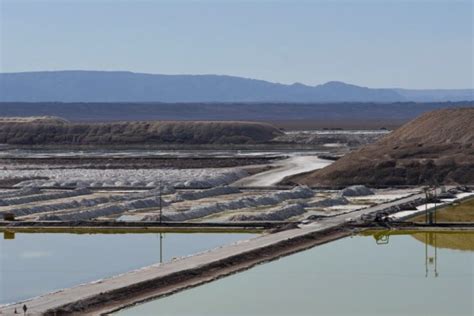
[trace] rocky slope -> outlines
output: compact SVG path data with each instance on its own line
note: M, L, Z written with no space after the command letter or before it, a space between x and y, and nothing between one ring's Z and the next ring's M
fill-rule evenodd
M290 182L315 186L344 186L356 184L363 184L373 186L406 185L448 183L470 184L474 183L474 108L459 108L457 109L448 109L429 112L410 122L375 143L364 147L345 156L330 166L311 173L299 175L286 180Z

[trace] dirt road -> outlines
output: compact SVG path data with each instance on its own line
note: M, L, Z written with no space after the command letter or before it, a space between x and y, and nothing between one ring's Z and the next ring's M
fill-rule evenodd
M246 186L253 187L259 187L272 186L277 184L285 178L285 177L311 171L322 168L332 163L333 161L321 159L316 156L294 156L287 159L278 161L271 165L271 166L275 167L270 170L263 172L238 180L231 185L244 187Z

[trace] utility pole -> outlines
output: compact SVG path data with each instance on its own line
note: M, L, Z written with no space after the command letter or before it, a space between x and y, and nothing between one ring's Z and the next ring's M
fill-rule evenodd
M437 261L437 233L435 232L425 232L425 241L424 239L425 245L425 277L428 277L429 275L430 270L434 272L434 276L436 279L439 275ZM434 250L434 256L429 254L429 250L430 246L435 249ZM434 267L434 271L430 269L430 266Z
M161 231L159 235L160 237L160 263L164 262L163 261L163 234Z
M429 221L428 218L428 199L429 201L428 190L430 190L426 187L424 188L425 198L425 222L427 225Z
M162 187L160 182L159 189L159 212L160 216L159 217L159 222L161 226L162 223Z

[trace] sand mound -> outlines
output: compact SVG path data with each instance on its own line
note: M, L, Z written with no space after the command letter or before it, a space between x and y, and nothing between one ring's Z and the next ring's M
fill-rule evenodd
M221 121L217 122L187 121L153 121L102 123L69 123L58 118L41 118L6 118L0 119L0 143L24 145L91 145L100 144L109 145L132 144L168 144L172 143L183 144L227 144L260 143L269 141L275 137L283 133L270 124L254 122L239 122Z
M461 108L441 110L427 113L403 126L375 143L364 147L345 156L326 168L307 174L298 175L286 181L295 183L316 186L323 186L340 187L357 184L362 184L371 186L412 185L440 183L451 184L451 183L470 184L474 183L474 108Z

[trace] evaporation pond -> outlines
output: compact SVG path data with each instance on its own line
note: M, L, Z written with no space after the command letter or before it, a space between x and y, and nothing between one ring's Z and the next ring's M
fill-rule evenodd
M255 234L221 233L137 233L119 234L115 233L103 234L34 233L13 233L5 232L4 238L0 239L0 304L11 303L44 294L56 290L69 287L115 275L164 261L168 261L175 257L181 257L212 249L216 247L242 240L252 238ZM160 252L160 243L162 248Z
M364 236L350 237L330 243L272 262L254 267L250 270L118 312L119 316L174 315L318 315L378 315L404 316L437 315L457 315L470 316L474 315L473 303L474 297L474 233L418 233L412 234L392 235L388 238L381 236L377 244L374 236Z

